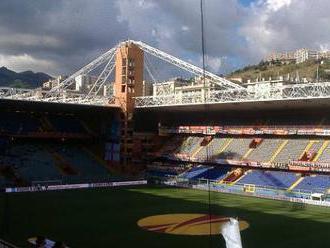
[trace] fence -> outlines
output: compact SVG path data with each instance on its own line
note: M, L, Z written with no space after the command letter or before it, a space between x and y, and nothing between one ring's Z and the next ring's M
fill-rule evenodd
M232 185L228 184L220 184L213 181L203 180L188 180L184 181L176 180L173 178L169 180L160 180L157 182L172 186L197 189L202 190L210 190L212 191L226 193L242 195L258 197L259 198L263 198L293 202L305 204L317 205L321 206L330 207L330 200L312 200L311 196L313 192L289 191L286 189L268 188L263 186L253 185L254 191L245 190L247 185L239 184Z
M18 248L18 247L7 242L1 239L0 240L0 248Z

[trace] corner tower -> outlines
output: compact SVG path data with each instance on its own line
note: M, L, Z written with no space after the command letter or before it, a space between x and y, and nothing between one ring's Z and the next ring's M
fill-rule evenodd
M115 103L121 107L120 124L120 163L126 165L132 162L134 146L133 135L133 121L134 101L134 97L141 96L143 95L143 79L144 57L143 51L137 46L129 41L127 41L116 50L116 64L114 88Z
M134 108L134 97L138 96L142 96L143 92L143 79L144 57L144 53L138 46L128 41L121 46L117 49L116 56L116 65L115 76L114 91L114 95L119 104L124 112L132 113Z

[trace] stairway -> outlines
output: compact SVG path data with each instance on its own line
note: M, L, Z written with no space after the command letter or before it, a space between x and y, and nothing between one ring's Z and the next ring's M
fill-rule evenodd
M253 148L251 148L243 155L242 159L246 159L255 149Z
M48 117L42 117L41 119L40 117L41 128L42 126L43 131L51 132L54 131L54 128L50 122L47 118Z
M328 140L324 141L324 142L321 147L318 151L316 155L313 160L313 162L317 162L320 157L323 153L324 151L328 146L330 141Z
M287 144L289 140L284 140L282 143L274 153L269 161L269 163L272 163L280 152L282 151Z
M318 141L312 140L310 141L309 142L302 153L300 154L299 159L301 159L305 153L307 153L314 144L315 143Z
M220 148L220 149L218 153L219 154L220 154L226 150L228 146L232 143L233 139L234 138L229 138L231 139L228 139L224 146Z
M62 157L59 153L52 149L48 148L46 148L47 150L53 158L55 160L55 164L58 169L59 169L62 175L77 175L78 173L69 163L67 160Z
M288 189L287 191L292 191L302 180L303 182L304 177L299 177L301 178L297 178L299 179L291 185Z

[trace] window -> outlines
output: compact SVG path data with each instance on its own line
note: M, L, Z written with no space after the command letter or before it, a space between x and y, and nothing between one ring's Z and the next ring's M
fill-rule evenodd
M135 92L134 87L128 87L128 93L134 93Z
M122 60L122 65L125 66L126 66L127 60L128 59L124 58Z
M126 83L127 79L126 81L126 76L124 75L122 75L122 83Z
M135 62L134 59L130 58L128 64L129 67L134 67L135 66Z
M130 84L134 84L135 82L134 77L130 77L128 80L129 85Z
M121 91L123 94L126 90L126 85L122 85Z

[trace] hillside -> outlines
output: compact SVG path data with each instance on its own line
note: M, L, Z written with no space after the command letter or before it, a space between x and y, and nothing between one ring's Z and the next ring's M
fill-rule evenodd
M245 83L249 79L254 80L257 78L263 78L267 79L270 77L275 78L279 76L287 77L289 74L291 78L295 78L298 74L300 79L305 78L309 81L313 81L316 79L318 64L319 66L319 80L330 80L330 60L325 60L322 65L321 63L316 61L307 61L303 63L299 64L291 63L293 64L283 64L279 63L271 64L265 62L261 62L257 65L247 66L241 69L235 71L230 74L229 77L241 77Z
M31 71L26 71L18 73L14 71L10 70L5 67L1 67L0 70L0 86L5 87L29 88L35 88L41 86L43 82L47 81L52 77L42 72L35 73Z

